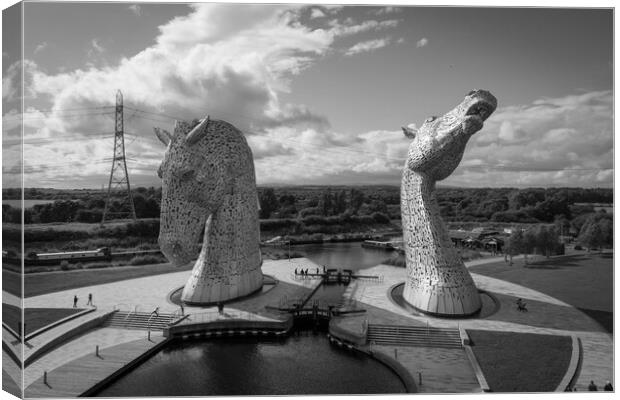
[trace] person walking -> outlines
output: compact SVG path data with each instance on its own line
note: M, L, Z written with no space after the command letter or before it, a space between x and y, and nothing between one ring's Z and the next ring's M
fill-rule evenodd
M604 387L604 391L613 391L613 387L610 381L607 381L605 386Z
M592 380L588 386L588 391L598 391L598 389L596 385L595 385L593 381Z
M93 295L92 297L92 293L89 293L88 296L88 301L86 305L88 305L93 306L92 299Z
M155 308L151 314L152 317L153 315L157 317L159 317L159 306Z
M77 295L74 295L73 304L73 308L77 308L78 299Z

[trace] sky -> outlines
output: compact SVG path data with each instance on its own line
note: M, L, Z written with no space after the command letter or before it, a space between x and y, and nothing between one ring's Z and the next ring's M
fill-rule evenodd
M460 103L471 89L488 89L498 98L498 107L480 132L470 139L459 168L440 184L463 187L613 187L613 15L611 9L511 8L232 4L62 3L24 3L23 60L18 42L20 26L6 9L3 14L3 187L19 186L20 132L20 71L23 67L24 187L99 188L108 183L113 152L114 104L117 90L123 91L126 162L132 186L160 186L156 171L166 148L153 135L153 126L172 130L175 119L213 118L226 120L243 131L253 151L258 185L324 185L399 184L410 141L403 134L400 126L419 125L430 115L442 115Z

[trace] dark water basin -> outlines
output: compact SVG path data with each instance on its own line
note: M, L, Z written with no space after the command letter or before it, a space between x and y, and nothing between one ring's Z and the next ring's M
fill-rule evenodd
M334 394L354 394L405 393L405 388L399 377L377 360L330 344L324 334L302 331L284 340L267 342L249 338L240 339L194 340L173 342L161 351L98 393L102 397L161 396L271 395Z

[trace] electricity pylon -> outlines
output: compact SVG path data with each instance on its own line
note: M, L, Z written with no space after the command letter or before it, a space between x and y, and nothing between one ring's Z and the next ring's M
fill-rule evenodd
M127 171L124 141L123 110L123 96L119 89L116 95L115 124L114 150L108 188L107 197L101 223L102 226L107 220L132 218L135 222L136 218L134 205L130 187L129 176ZM115 200L119 204L113 204L113 195Z

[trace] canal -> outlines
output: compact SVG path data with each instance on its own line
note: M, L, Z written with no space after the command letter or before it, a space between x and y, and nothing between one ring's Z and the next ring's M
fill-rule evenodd
M102 397L168 396L276 395L335 394L378 394L405 393L405 388L399 377L378 361L362 354L331 345L322 332L301 331L283 340L265 342L253 338L176 341L95 395Z
M350 351L330 344L324 332L298 330L285 339L265 341L253 337L200 340L173 341L162 350L99 392L96 396L105 397L162 396L280 395L359 394L387 394L406 393L401 379L382 363L363 354ZM293 248L316 263L331 268L359 270L379 264L395 253L387 251L361 248L361 243L329 243L317 245L298 245ZM311 299L336 305L340 300L347 285L321 285Z

